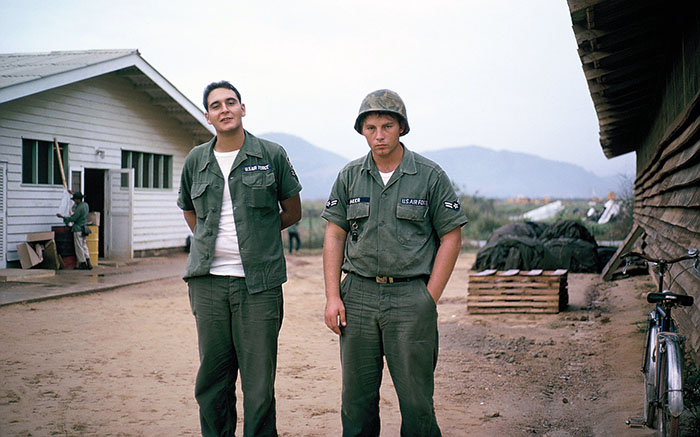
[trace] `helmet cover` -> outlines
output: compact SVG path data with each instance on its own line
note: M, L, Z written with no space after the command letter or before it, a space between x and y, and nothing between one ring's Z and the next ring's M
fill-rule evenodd
M362 134L362 123L365 114L372 112L389 112L397 115L403 121L404 129L400 136L406 135L410 129L408 124L405 104L396 92L386 89L381 89L370 93L362 101L354 127L358 133Z

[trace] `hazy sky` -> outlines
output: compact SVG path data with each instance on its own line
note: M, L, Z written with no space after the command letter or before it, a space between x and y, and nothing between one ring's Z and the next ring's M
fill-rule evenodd
M254 134L275 131L297 135L316 145L352 159L367 152L366 142L352 127L362 98L371 91L386 87L399 93L406 104L411 131L402 141L416 151L471 145L536 154L551 159L575 163L602 175L634 174L634 153L607 161L599 144L597 119L578 56L566 0L435 0L431 2L404 0L299 0L295 1L71 0L52 1L0 0L0 49L1 53L64 50L135 48L157 70L193 102L200 106L202 89L211 81L227 79L239 88L248 111L243 125Z

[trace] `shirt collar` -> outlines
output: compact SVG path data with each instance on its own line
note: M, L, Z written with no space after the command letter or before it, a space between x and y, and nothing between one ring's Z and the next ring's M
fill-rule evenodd
M254 156L259 158L263 157L262 147L258 138L244 130L245 134L244 142L234 162L234 167L238 165L240 162L244 161L247 156ZM215 135L205 146L208 154L206 159L202 161L200 171L204 171L211 163L216 162L216 158L214 154L214 148L217 138Z
M400 144L403 148L403 155L402 160L397 169L399 172L406 174L416 174L415 154L407 148L404 144L400 142ZM372 157L371 150L366 156L363 161L362 168L363 171L370 171L377 168Z

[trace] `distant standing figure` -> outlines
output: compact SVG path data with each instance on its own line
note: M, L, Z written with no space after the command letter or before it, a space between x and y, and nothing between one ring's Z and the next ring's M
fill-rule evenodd
M78 191L71 196L75 204L71 217L64 217L61 213L56 214L60 219L61 217L66 225L72 222L71 231L72 231L76 256L78 263L76 269L83 270L90 270L93 268L89 257L89 251L86 239L88 234L84 232L87 224L89 209L89 205L83 201L83 194Z
M289 239L289 253L293 253L293 250L299 251L301 244L300 236L297 223L287 228L288 235ZM293 243L296 243L294 247Z

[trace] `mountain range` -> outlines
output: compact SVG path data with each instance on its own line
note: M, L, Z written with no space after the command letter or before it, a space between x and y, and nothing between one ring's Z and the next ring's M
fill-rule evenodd
M483 147L471 145L423 152L418 153L434 161L442 167L462 194L494 198L528 197L533 198L576 198L605 197L610 191L619 191L623 188L619 177L603 177L574 164L551 160L530 154L507 151L497 151ZM326 200L338 172L350 160L344 157L314 145L299 137L285 133L271 132L259 136L284 146L300 179L303 189L301 195L303 200Z

